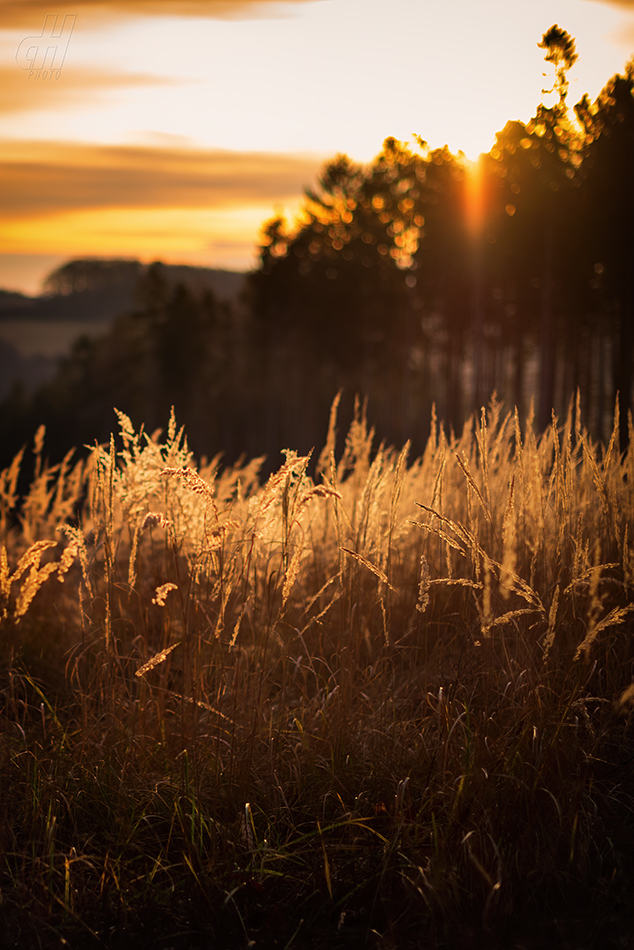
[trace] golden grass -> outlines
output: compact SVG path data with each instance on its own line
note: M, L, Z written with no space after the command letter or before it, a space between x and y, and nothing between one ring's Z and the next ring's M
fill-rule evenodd
M359 403L340 459L336 459L337 399L312 478L311 459L286 449L280 469L261 482L259 460L221 470L218 459L196 465L172 414L166 435L138 433L119 411L120 440L93 448L87 461L46 466L44 432L36 434L34 481L22 500L15 489L23 454L0 477L0 640L4 663L1 749L5 790L3 887L15 933L29 934L28 916L58 938L82 929L98 947L104 926L149 942L159 937L143 914L190 934L212 934L232 945L302 946L316 927L324 946L362 938L377 946L415 946L423 932L431 945L450 939L455 927L498 935L536 915L547 926L568 906L571 922L590 908L605 920L634 880L628 853L634 834L621 827L634 797L631 760L634 461L617 450L618 417L607 449L592 443L581 423L579 402L540 435L495 400L455 438L436 422L421 459L374 442Z

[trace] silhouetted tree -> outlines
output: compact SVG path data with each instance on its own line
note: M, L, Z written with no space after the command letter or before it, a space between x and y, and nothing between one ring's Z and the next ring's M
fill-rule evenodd
M248 298L253 316L263 391L271 394L278 384L295 393L304 414L310 405L319 404L319 415L325 415L330 400L341 385L375 394L377 411L391 403L386 418L399 419L401 392L395 390L395 368L403 368L418 329L411 307L411 289L405 281L412 265L420 228L416 221L417 178L415 173L418 159L393 139L388 139L379 158L365 170L342 155L326 166L316 189L306 192L301 226L291 235L280 218L269 222L264 230L258 271L249 279Z
M172 404L180 422L186 426L190 442L200 454L225 449L238 455L243 451L241 432L234 432L233 408L240 404L232 390L231 362L236 347L232 335L232 308L217 302L210 290L197 299L182 284L170 289L160 264L154 264L145 274L137 290L138 308L118 318L107 333L98 338L81 337L61 365L56 377L30 399L16 391L6 405L9 415L0 430L11 454L19 448L18 438L26 442L41 423L47 425L47 451L56 462L73 446L107 440L116 423L113 411L117 407L150 432L166 424Z
M138 281L141 271L141 263L137 260L89 258L69 261L49 274L43 285L44 293L66 295L88 291L97 291L106 287L110 290L117 285L134 286Z
M586 286L590 285L599 311L613 340L613 376L619 395L621 448L626 448L628 440L627 415L632 406L632 390L634 335L634 181L632 173L632 157L634 153L634 60L630 60L625 75L613 77L592 105L585 96L575 109L583 125L587 141L583 166L584 180L584 207L586 219L586 241L584 259L586 267Z

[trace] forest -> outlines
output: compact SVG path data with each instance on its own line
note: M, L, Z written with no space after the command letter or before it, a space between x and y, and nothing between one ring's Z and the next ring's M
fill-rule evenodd
M492 149L474 164L444 148L430 149L421 137L415 149L388 138L376 159L365 168L341 154L326 164L316 185L306 191L300 225L274 218L263 225L258 267L250 273L238 305L166 280L161 263L139 269L135 305L121 315L109 334L100 340L81 339L52 382L32 396L15 390L2 405L2 441L5 464L44 422L49 450L58 461L71 446L107 440L115 421L114 406L151 432L162 425L173 405L197 454L223 453L226 460L266 455L274 465L280 446L291 445L304 452L324 440L330 403L341 389L343 419L351 420L355 395L364 400L380 439L396 446L411 438L417 452L425 446L432 410L454 432L495 393L508 405L527 413L533 404L541 429L549 424L552 410L562 414L579 389L588 430L598 439L608 437L616 398L620 407L622 449L627 441L627 414L632 398L634 303L634 181L630 172L634 144L634 62L607 83L594 103L586 96L569 110L567 73L576 60L574 39L554 25L542 39L545 59L555 69L554 105L539 104L530 122L508 121ZM73 294L131 276L130 263L70 261L49 277L48 288L72 301Z

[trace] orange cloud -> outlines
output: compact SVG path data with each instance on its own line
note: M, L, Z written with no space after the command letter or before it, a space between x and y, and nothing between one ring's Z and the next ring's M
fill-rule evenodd
M285 202L296 197L313 180L322 160L317 156L243 152L209 149L123 145L103 145L15 140L0 141L0 178L3 182L1 206L4 219L27 221L34 218L50 217L72 211L103 209L156 209L161 208L218 209L230 206Z
M117 19L168 16L234 20L239 19L256 19L281 16L284 3L288 8L308 0L239 0L74 0L68 12L75 14L88 14L97 18L113 20ZM2 0L2 28L30 28L44 21L44 17L52 12L50 0Z
M57 78L49 81L29 82L28 73L13 66L0 66L0 115L12 114L47 109L53 106L56 111L84 104L94 104L96 94L114 89L150 86L179 85L182 81L154 75L118 73L70 67L66 65Z
M177 146L116 146L0 140L0 177L2 181L0 255L124 256L242 268L253 263L254 249L262 222L280 211L292 216L298 212L304 186L314 180L322 161L316 156L202 150Z

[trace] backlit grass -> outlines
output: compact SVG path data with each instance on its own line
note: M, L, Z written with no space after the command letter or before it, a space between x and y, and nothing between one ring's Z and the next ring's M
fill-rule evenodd
M618 946L630 934L634 844L633 717L634 460L618 452L618 418L608 447L593 445L583 427L578 404L542 434L494 401L455 438L435 422L423 458L375 444L361 408L338 454L334 403L326 446L311 459L285 449L280 470L262 480L258 460L222 470L218 461L195 463L172 417L165 436L137 433L122 413L118 436L82 460L46 466L44 432L36 434L33 484L23 499L16 496L21 457L0 478L1 796L2 946L165 947L523 946L534 936L541 946Z

